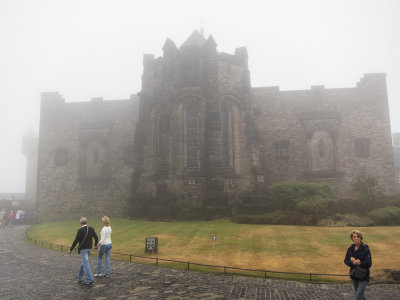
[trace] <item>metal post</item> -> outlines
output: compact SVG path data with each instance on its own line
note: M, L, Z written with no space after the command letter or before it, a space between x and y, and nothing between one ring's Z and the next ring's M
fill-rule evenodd
M187 262L187 270L189 270L189 262Z
M130 255L130 262L132 262L132 255Z
M310 281L312 281L312 274L308 274L310 275Z
M158 260L160 259L156 258L156 265L158 268Z

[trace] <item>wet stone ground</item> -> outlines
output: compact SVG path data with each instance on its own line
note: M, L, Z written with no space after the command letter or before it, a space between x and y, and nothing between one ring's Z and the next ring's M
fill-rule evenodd
M163 268L127 262L111 261L111 278L95 278L95 284L89 287L79 283L76 279L76 274L81 261L79 255L42 248L31 244L26 240L25 235L28 226L21 225L0 230L0 299L107 299L339 299L354 299L352 287L348 284L321 284L256 278L218 274L208 274ZM366 295L369 300L383 299L388 300L400 299L400 284L372 284L367 287ZM96 265L94 256L90 261L93 272Z

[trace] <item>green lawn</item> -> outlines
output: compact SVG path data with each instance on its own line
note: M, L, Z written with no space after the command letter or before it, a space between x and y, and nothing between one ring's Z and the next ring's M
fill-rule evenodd
M210 221L154 222L142 220L131 220L115 218L111 219L113 251L138 255L144 255L145 236L157 236L159 240L159 252L155 257L223 266L292 272L342 274L348 274L348 269L343 262L347 248L351 243L349 237L350 227L281 226L277 225L254 225L238 224L225 220ZM372 276L380 277L383 269L399 269L400 263L400 226L394 227L369 227L361 228L365 242L369 245L372 253L373 261ZM80 223L76 221L47 223L36 225L29 230L29 236L34 239L70 247ZM89 219L89 223L99 234L101 227L100 218L95 221ZM211 237L217 235L217 242L213 243Z

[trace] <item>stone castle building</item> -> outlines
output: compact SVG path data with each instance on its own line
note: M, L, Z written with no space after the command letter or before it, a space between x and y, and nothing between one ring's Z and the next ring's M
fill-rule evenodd
M233 55L217 51L217 45L211 35L207 40L196 30L179 48L168 38L163 47L163 56L144 55L141 92L125 100L111 101L96 98L84 103L68 103L57 93L42 93L39 144L37 206L39 217L45 218L54 215L78 215L86 211L96 214L150 216L166 215L179 218L202 214L227 214L234 203L240 202L243 194L265 194L272 184L290 181L313 181L330 183L336 197L348 197L352 195L351 184L364 168L377 179L386 193L393 193L395 175L385 74L367 74L352 88L326 89L322 86L313 86L310 90L280 91L278 87L251 87L246 48L237 48Z
M38 136L32 129L24 134L22 141L22 152L26 157L26 168L25 191L25 203L28 207L33 208L36 206L36 200L37 178L37 168L38 146Z

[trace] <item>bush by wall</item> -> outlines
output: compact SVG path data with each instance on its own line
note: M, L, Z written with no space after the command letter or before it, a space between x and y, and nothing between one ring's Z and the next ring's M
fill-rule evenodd
M329 184L325 183L294 182L275 184L271 186L271 195L274 200L276 209L289 210L296 206L297 202L310 199L314 197L319 196L322 198L327 198L331 197L331 188Z
M400 207L392 206L385 206L387 207L378 208L373 210L369 212L369 217L374 221L375 225L400 225Z

